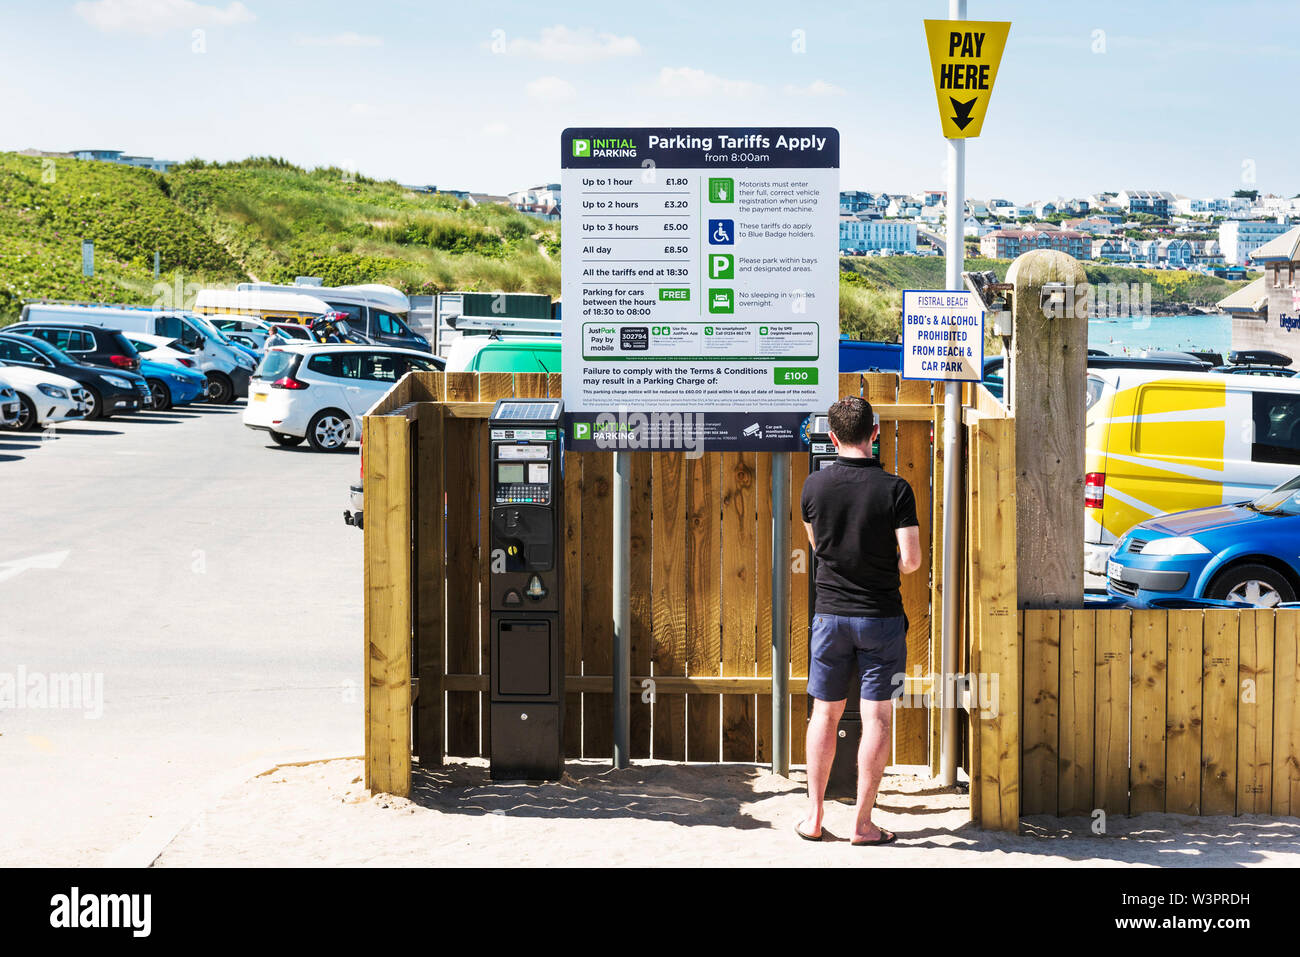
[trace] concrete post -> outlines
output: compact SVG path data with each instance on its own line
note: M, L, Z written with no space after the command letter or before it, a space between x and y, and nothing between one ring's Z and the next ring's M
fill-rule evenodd
M1084 589L1084 404L1086 388L1087 320L1091 293L1083 265L1060 251L1038 250L1020 255L1011 265L1005 280L1013 286L1012 334L1006 370L1005 400L1016 421L1017 527L1016 531L1019 604L1021 608L1081 608Z

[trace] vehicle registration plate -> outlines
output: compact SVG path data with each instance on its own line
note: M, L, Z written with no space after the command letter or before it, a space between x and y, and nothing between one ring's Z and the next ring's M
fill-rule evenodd
M253 397L255 402L262 402L266 401L267 395L264 393L255 393Z
M1111 579L1122 580L1121 571L1121 567L1119 563L1110 559L1107 563L1107 577Z

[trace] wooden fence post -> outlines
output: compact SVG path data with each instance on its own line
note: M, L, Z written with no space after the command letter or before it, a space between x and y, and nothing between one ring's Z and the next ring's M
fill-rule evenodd
M410 661L412 581L410 460L409 421L402 415L368 415L363 418L365 459L364 604L365 787L371 791L408 796L411 782Z

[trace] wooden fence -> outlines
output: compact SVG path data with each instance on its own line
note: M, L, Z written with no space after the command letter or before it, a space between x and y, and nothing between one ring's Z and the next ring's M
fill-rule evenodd
M1020 618L1024 652L1023 813L1059 815L1136 814L1155 811L1194 815L1270 814L1300 816L1300 611L1275 610L1024 610Z
M558 375L422 373L407 376L364 420L366 623L367 787L399 793L409 790L412 751L429 766L449 756L485 755L489 737L487 561L487 435L482 423L497 398L559 396ZM672 760L762 762L770 760L771 701L770 618L771 505L769 455L739 452L688 458L680 453L639 453L632 458L631 755ZM612 753L612 452L565 453L566 669L566 751L570 757L609 757ZM942 443L933 441L938 419L929 383L901 382L893 374L841 375L841 394L864 394L882 416L881 456L886 466L909 480L916 494L924 554L922 570L904 579L903 595L910 622L908 700L921 702L937 660L939 581L939 515L934 508L933 489L942 487ZM810 557L796 502L808 467L807 456L794 455L791 488L791 759L803 763ZM897 709L894 763L927 765L937 761L937 720L930 703Z

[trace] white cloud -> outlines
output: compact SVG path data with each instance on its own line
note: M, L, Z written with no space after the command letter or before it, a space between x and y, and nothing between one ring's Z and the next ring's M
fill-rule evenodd
M837 96L846 94L846 90L836 85L821 80L817 80L806 86L800 86L788 84L784 87L784 91L787 95L802 96Z
M548 60L570 63L577 63L618 57L639 55L642 51L639 42L632 36L621 37L608 33L598 33L590 28L575 30L561 25L543 28L539 38L518 38L506 40L503 50L507 55L533 56Z
M509 129L508 125L503 122L492 122L482 126L482 134L489 136L501 136L506 135Z
M378 47L383 45L383 40L380 36L359 34L351 31L328 36L308 36L296 37L295 45L313 47Z
M571 98L576 95L576 89L572 84L561 78L553 76L545 76L527 83L526 92L530 98L548 100L562 100Z
M665 67L660 70L655 86L657 92L666 96L700 97L718 96L738 98L752 96L763 92L763 86L747 81L730 80L695 68L683 67L675 68Z
M200 3L190 0L83 0L74 5L75 12L90 25L102 31L153 34L176 28L199 28L235 25L254 21L256 17L241 1L233 0L224 6Z

